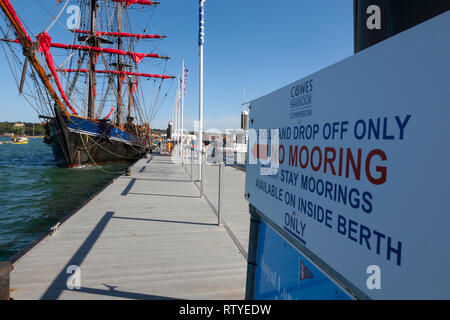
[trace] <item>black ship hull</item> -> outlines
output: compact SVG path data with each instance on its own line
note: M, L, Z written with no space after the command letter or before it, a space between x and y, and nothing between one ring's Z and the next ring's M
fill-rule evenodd
M46 128L46 136L44 141L51 146L56 159L59 165L66 166L71 168L89 164L90 165L98 165L106 163L131 162L135 161L144 156L147 151L146 143L141 141L141 139L125 131L106 122L85 119L78 117L66 116L57 110L55 118L49 119Z

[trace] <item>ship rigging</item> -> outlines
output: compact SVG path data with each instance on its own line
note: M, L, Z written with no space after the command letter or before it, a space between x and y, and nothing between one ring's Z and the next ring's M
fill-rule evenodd
M65 36L70 35L73 42L67 44L54 41L51 36L52 30L69 1L57 1L53 12L60 10L58 15L48 14L52 21L46 29L35 36L28 26L20 18L10 0L0 0L0 6L5 23L0 26L2 47L20 92L46 122L46 136L44 141L52 146L56 158L69 167L91 164L96 165L107 162L133 161L145 154L151 143L151 132L150 125L164 101L175 77L166 73L168 57L152 42L166 39L164 35L146 32L155 8L160 3L146 0L78 0L79 20L75 28L65 30ZM147 21L143 31L135 17L142 13ZM151 101L146 102L144 92L152 92ZM145 67L153 69L149 72L141 69ZM161 72L153 72L159 68Z

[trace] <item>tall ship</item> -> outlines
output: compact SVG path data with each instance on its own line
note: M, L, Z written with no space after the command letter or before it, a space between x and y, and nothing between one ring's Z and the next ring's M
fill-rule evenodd
M150 124L168 93L163 92L174 77L165 73L168 57L160 52L155 41L161 41L165 36L147 32L154 9L160 3L147 0L40 0L42 6L49 5L55 6L43 30L34 37L16 9L18 5L9 0L0 0L4 21L0 28L4 52L18 85L19 92L34 108L45 123L46 133L44 142L51 145L55 156L60 164L70 167L76 167L88 164L98 165L104 163L134 161L143 156L151 146L151 131ZM57 35L67 35L68 43L53 42L51 34L56 26L65 26ZM73 23L59 21L62 15L68 12L73 12ZM152 92L152 96L146 101L144 92ZM140 21L138 14L145 15ZM156 68L163 71L155 73ZM142 68L153 68L148 71Z

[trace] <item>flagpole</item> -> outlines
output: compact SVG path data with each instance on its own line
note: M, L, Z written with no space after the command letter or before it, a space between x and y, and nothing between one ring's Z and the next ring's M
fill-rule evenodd
M168 137L173 138L174 119L173 115L173 111L172 111L169 116L169 133L167 137L167 140L170 138ZM171 123L171 127L170 125Z
M173 120L174 121L173 132L174 133L172 139L174 140L176 136L176 125L177 127L176 118L176 103L177 99L175 96L175 101L173 115L174 115Z
M185 68L184 64L184 60L183 58L182 67L182 76L181 103L181 133L182 139L183 141L184 133L184 101L185 87L186 85L185 80L186 82L185 76L185 72L184 68Z
M179 97L178 96L179 92L179 88L177 88L177 91L175 99L175 117L174 115L175 124L174 128L175 128L174 132L175 132L174 138L174 142L176 141L177 143L178 139L178 135L179 119L178 101ZM179 77L176 78L179 79ZM178 79L177 81L179 81Z
M205 33L204 24L204 2L207 0L199 0L199 70L199 116L199 138L197 143L199 154L199 168L198 172L199 180L203 180L202 172L203 160L202 152L203 150L202 146L203 142L203 97L204 93L203 88L203 53L204 37Z
M173 141L175 137L176 133L176 102L173 108L172 117L173 124L171 140Z

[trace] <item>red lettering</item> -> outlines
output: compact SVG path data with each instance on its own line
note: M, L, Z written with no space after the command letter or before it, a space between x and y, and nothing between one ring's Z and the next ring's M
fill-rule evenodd
M327 171L327 165L328 163L330 167L333 175L336 175L336 172L334 166L334 162L336 158L336 151L335 149L330 147L326 147L325 150L324 169L324 173L328 172ZM332 153L332 157L330 159L329 154L330 153Z
M289 148L289 166L297 166L298 164L298 146L295 146L295 147L294 151L291 145Z
M316 146L316 147L313 148L311 154L311 168L316 172L320 170L322 162L322 152L320 148ZM316 150L319 154L319 163L316 167L314 164L313 160L314 158L314 154Z
M311 150L306 146L301 146L299 151L299 146L289 146L289 166L295 167L300 166L303 170L309 167L316 172L321 171L323 163L323 172L335 175L343 176L345 169L345 178L350 178L351 174L357 181L361 181L361 170L365 170L365 174L369 182L375 185L379 185L385 183L387 178L387 166L380 165L371 167L372 160L376 155L383 161L388 160L386 155L381 149L373 149L365 158L365 168L362 168L362 149L357 149L355 154L351 148L339 148L339 155L335 147L325 147L322 149L315 145ZM273 152L276 160L277 156L281 165L285 160L285 146L280 144L278 152Z
M380 173L381 174L379 178L374 178L371 173L370 170L370 165L371 161L374 156L378 156L384 161L388 160L386 155L382 150L378 149L373 149L368 155L366 159L366 162L365 166L366 172L367 177L370 182L376 185L380 185L386 182L387 174L387 167L385 166L376 166L376 172Z
M308 165L309 161L309 151L307 147L306 146L302 146L300 150L299 158L299 162L302 169L306 169ZM303 154L303 150L307 151L306 152L306 157L303 158L302 156ZM306 161L303 165L302 159L306 159Z
M352 151L349 147L347 150L346 169L346 178L349 178L349 164L351 163L353 171L355 177L358 181L360 180L361 166L361 158L362 150L358 148L358 157L357 162L356 164L353 156Z
M285 155L285 149L284 145L280 145L279 152L279 163L282 164L284 163ZM282 152L282 157L281 154L281 150Z

